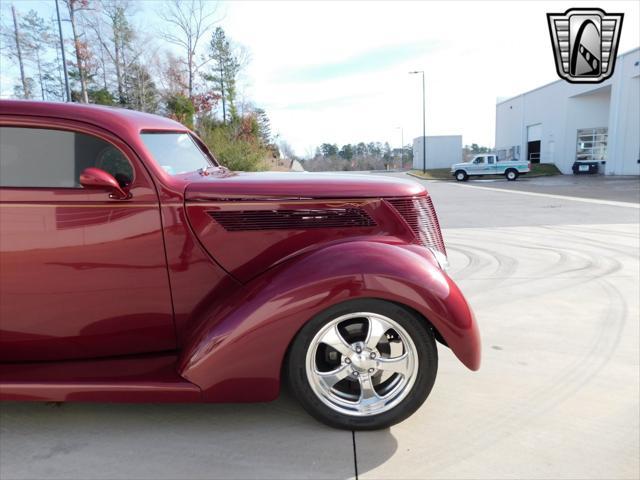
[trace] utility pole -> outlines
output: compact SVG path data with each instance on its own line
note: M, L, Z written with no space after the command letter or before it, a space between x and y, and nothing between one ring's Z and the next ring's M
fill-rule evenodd
M404 168L404 140L403 129L401 126L401 169Z
M423 170L422 168L423 173L426 173L426 110L425 87L425 78L424 71L413 71L409 74L413 74L422 73L422 90L423 96L422 94L423 120Z
M403 127L399 126L400 127L396 127L396 129L400 129L401 133L401 163L400 168L401 170L404 166L404 146L403 131Z
M70 87L69 83L65 52L63 38L59 8L58 0L55 0L56 9L58 25L61 52L63 67L64 77L65 81L66 99L67 103L71 101Z

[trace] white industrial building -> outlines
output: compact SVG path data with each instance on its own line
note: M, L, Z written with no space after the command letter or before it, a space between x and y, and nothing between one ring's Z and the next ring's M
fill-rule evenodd
M565 174L572 173L572 165L577 161L597 161L600 173L611 175L640 175L640 47L617 57L613 76L600 84L573 84L560 80L498 103L496 109L496 134L495 145L498 152L511 152L512 156L533 162L554 163Z
M445 135L443 136L426 136L426 169L443 168L448 168L453 164L462 162L462 135ZM423 142L425 137L418 137L413 140L413 169L422 170L423 166Z

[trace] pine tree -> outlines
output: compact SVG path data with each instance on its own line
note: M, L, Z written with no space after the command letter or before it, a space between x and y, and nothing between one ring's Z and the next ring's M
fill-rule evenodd
M257 130L258 137L263 144L264 145L269 145L271 142L271 130L270 121L265 111L260 108L256 108L253 113L255 117L257 125Z
M222 103L222 115L223 123L227 123L228 120L233 121L237 120L238 114L235 102L237 93L236 88L236 84L237 76L240 70L240 63L233 52L230 43L225 34L223 28L217 27L212 35L209 47L209 54L213 62L208 73L203 76L205 80L213 83L213 90L220 95Z

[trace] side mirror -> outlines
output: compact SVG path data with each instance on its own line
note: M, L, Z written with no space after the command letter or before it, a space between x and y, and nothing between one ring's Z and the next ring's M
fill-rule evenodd
M110 198L123 200L129 198L130 194L123 189L112 175L101 169L93 167L88 167L80 174L80 183L84 188L91 189L98 189L105 190L110 192L109 196Z

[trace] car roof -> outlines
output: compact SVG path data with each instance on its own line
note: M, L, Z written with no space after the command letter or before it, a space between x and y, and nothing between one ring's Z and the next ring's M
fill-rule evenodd
M27 100L0 100L0 114L50 117L81 121L102 127L125 136L139 134L141 130L189 131L186 127L178 122L168 118L118 107L112 107L75 103L50 102Z

